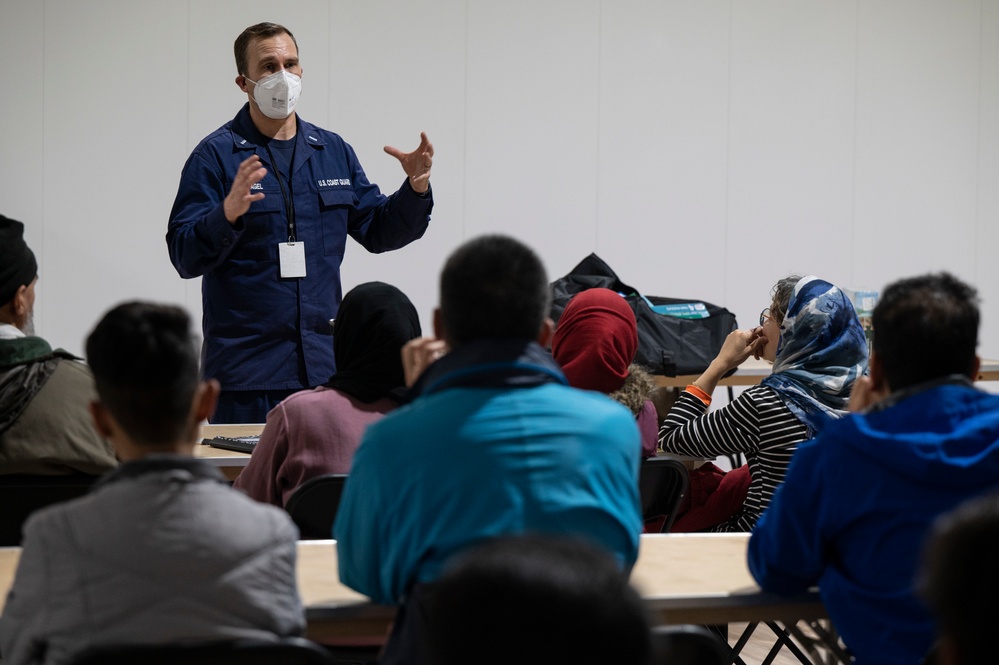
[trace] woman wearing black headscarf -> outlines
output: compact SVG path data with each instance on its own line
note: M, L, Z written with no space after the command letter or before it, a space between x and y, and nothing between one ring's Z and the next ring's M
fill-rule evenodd
M282 506L297 487L310 478L327 473L348 473L353 456L366 427L397 406L404 388L401 348L406 342L421 335L418 315L410 300L395 287L379 282L358 285L344 296L333 326L333 343L337 372L326 385L296 393L283 401L268 414L265 428L248 464L233 484L256 500Z

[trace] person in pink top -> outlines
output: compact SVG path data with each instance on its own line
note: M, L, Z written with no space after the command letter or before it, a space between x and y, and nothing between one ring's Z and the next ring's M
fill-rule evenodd
M283 506L296 488L314 476L332 473L348 473L356 450L367 426L398 406L404 387L401 348L406 342L421 335L418 315L411 301L396 287L377 281L356 286L343 298L333 329L333 343L337 372L326 385L292 394L268 413L265 428L248 464L233 485L258 501Z
M659 417L652 397L657 388L651 376L640 366L632 364L638 348L638 335L635 315L621 294L605 288L593 288L581 292L572 298L559 320L552 341L552 356L559 364L572 387L605 393L629 408L635 416L642 436L642 457L653 456L658 448Z

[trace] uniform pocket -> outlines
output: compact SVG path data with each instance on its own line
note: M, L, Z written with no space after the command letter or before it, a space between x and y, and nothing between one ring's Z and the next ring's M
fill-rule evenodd
M353 189L346 187L320 188L319 193L319 203L325 256L343 256L346 242L349 212L357 205L357 199Z

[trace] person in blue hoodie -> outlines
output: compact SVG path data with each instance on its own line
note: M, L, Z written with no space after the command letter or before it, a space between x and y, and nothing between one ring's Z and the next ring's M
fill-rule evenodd
M887 665L919 663L935 639L932 615L918 596L915 583L921 547L934 518L999 485L999 397L974 388L972 381L980 367L976 351L980 315L976 290L947 273L903 279L886 287L873 314L874 340L868 376L856 381L849 408L853 413L827 426L817 438L798 447L784 481L751 537L748 554L749 569L764 590L790 595L817 585L831 620L859 664Z

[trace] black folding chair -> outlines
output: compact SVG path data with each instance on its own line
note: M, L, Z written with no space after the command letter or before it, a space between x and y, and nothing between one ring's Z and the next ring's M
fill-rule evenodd
M21 544L23 524L34 511L47 506L77 498L87 493L99 476L80 474L56 476L10 474L0 476L0 523L0 546L17 546Z
M676 518L676 512L689 486L689 478L687 470L682 463L674 459L662 457L650 457L641 462L639 481L639 489L643 518L647 524L651 523L658 526L658 532L667 534Z
M337 662L323 647L303 638L289 637L273 641L251 640L151 644L101 645L89 648L70 660L70 665L132 665L140 663L144 665L331 665Z
M347 474L327 474L312 478L301 485L292 494L285 507L300 531L300 538L304 540L313 539L331 539L336 514L347 477Z
M671 626L656 626L652 630L653 663L665 665L728 665L729 646L719 637L703 626L687 625L673 625Z

